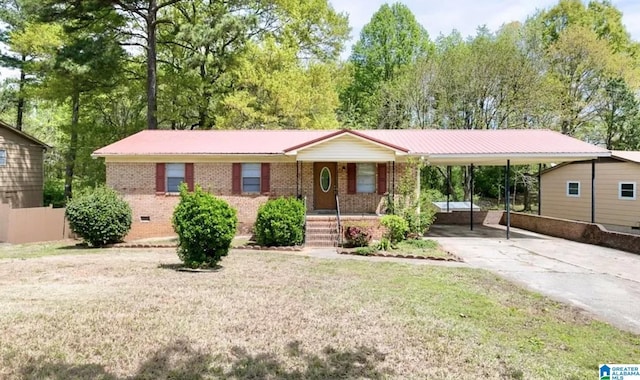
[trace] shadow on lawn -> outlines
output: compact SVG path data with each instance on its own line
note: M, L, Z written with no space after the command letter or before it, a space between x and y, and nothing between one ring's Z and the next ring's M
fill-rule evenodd
M228 356L220 355L215 356L195 349L187 341L178 341L154 353L141 365L133 376L119 377L108 372L103 365L95 364L74 365L69 363L53 363L45 359L32 361L20 371L23 379L68 379L72 380L87 379L115 380L172 379L202 379L206 378L231 379L254 379L267 378L290 379L364 378L375 379L385 378L392 374L391 370L377 368L378 362L383 362L386 356L375 349L360 346L352 350L340 351L328 346L319 354L306 352L300 348L301 342L295 341L287 344L287 355L296 358L298 362L304 363L302 369L289 369L276 354L262 353L253 354L243 347L232 347Z

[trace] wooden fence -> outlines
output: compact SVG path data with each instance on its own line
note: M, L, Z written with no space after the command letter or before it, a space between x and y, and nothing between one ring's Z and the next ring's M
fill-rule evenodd
M34 242L52 241L66 239L72 237L72 233L65 218L65 209L48 207L26 208L13 209L7 204L0 203L0 242L15 244Z

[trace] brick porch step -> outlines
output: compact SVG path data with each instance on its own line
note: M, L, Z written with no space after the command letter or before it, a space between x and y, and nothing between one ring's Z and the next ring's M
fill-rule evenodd
M338 244L337 217L333 216L319 216L315 215L313 216L307 216L306 220L305 241L305 246L310 247L336 247Z

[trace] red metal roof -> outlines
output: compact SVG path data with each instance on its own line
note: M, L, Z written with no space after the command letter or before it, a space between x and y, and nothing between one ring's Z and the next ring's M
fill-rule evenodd
M98 156L117 155L158 155L221 154L227 155L234 154L283 154L286 148L328 135L329 131L269 130L222 130L200 131L178 130L145 130L95 151L94 155Z
M396 145L408 147L413 154L444 155L508 154L512 153L529 154L564 153L600 153L607 152L607 150L557 132L546 130L518 129L506 129L502 130L379 130L361 131L365 134Z
M294 148L299 149L310 144L316 144L324 139L329 139L341 133L348 133L386 145L393 149L407 152L411 155L438 156L445 156L536 155L564 156L581 155L609 156L607 150L550 130L525 130L508 129L504 130L361 130L357 131L297 130L223 130L201 131L145 130L93 152L95 156L168 155L227 155L238 154L249 155L282 154Z

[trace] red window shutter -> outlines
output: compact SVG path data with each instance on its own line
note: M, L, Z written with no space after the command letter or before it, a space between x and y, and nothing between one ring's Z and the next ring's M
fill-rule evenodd
M159 193L165 193L165 164L163 163L156 163L156 192Z
M188 191L193 191L194 189L194 164L192 163L185 163L185 181L187 185L188 189Z
M385 163L379 163L377 167L377 180L378 194L382 195L386 193L387 191L387 164Z
M235 194L240 194L241 192L241 179L242 167L240 163L233 163L232 166L232 193Z
M264 193L269 193L270 191L270 164L268 163L262 163L261 166L261 192Z
M354 163L347 163L347 182L348 186L347 191L348 194L355 194L356 192L356 164Z

